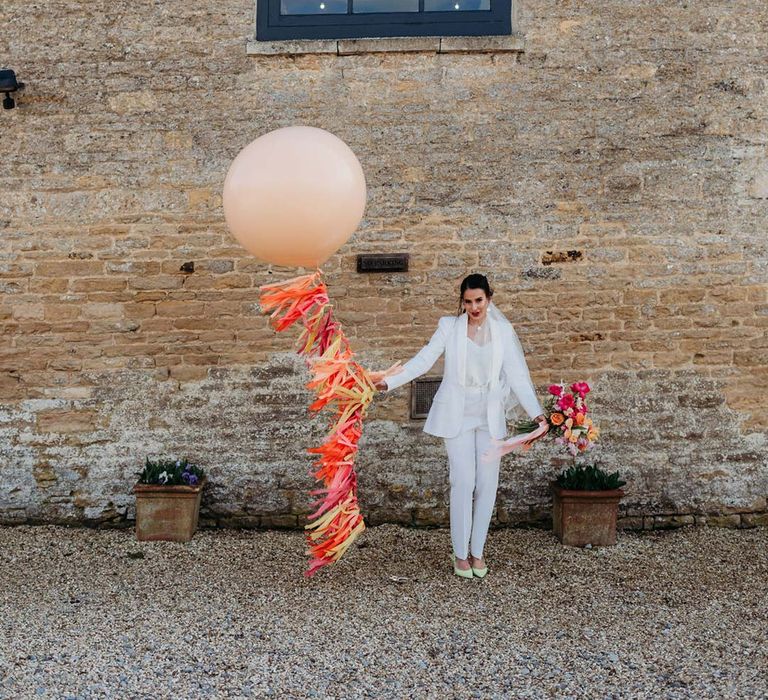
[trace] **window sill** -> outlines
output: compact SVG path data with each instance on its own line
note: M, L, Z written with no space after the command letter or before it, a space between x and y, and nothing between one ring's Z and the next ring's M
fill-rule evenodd
M428 37L315 40L262 41L250 40L247 45L247 54L257 56L313 54L354 55L382 52L389 53L522 53L526 49L523 37L519 35L506 36Z

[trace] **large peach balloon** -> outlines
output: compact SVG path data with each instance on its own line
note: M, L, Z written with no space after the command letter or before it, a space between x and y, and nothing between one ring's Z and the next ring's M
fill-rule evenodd
M294 126L272 131L256 139L243 149L231 164L224 183L223 204L225 218L231 232L246 250L262 260L280 265L318 267L348 240L362 219L366 198L366 184L361 165L352 150L339 138L321 128Z

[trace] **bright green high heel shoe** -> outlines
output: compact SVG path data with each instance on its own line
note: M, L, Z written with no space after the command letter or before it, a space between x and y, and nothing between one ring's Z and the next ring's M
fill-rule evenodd
M456 559L455 554L452 553L451 558L453 563L454 573L457 576L470 579L473 578L473 571L471 568L466 570L459 569L456 565Z
M487 566L483 568L477 568L472 565L471 570L475 577L481 578L485 577L488 572Z

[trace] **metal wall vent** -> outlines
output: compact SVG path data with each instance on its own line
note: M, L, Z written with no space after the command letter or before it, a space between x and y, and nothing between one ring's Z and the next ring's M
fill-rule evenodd
M415 379L411 384L411 402L410 417L413 419L423 419L427 417L433 400L442 380L442 377L426 377Z

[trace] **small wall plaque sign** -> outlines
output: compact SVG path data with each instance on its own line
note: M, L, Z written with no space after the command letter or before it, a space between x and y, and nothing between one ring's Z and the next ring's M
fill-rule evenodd
M361 273L366 272L401 272L408 271L409 254L405 253L398 253L394 254L358 254L357 259L357 272Z

